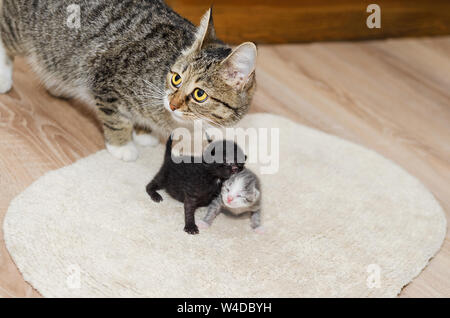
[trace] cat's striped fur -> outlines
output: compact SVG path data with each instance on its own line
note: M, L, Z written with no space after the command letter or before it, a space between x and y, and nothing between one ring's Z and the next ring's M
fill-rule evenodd
M92 106L103 125L106 145L113 154L124 160L135 160L138 154L132 139L133 131L142 132L135 127L151 129L166 137L174 127L189 125L194 119L200 118L217 126L229 126L237 122L248 110L255 87L254 72L256 49L252 43L245 43L233 51L230 47L216 39L210 10L206 13L198 28L169 8L163 1L155 0L0 0L0 92L7 92L11 86L11 60L18 55L25 56L46 86L53 94L80 98ZM67 22L70 12L67 8L77 4L80 9L80 28L70 28ZM197 86L207 92L210 98L204 103L198 103L192 99L192 92ZM183 78L183 85L176 89L169 81L175 71ZM177 110L170 109L170 104L177 102Z

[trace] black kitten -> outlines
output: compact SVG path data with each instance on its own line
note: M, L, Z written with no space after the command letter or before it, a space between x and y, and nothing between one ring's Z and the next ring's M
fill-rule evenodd
M162 198L156 191L164 188L168 194L175 199L184 203L185 219L185 224L184 231L190 234L197 234L199 233L194 214L198 207L208 206L211 202L220 192L223 181L228 179L232 174L237 173L243 170L245 163L246 157L243 152L237 144L227 140L216 141L208 145L201 158L197 158L192 156L172 157L172 135L166 143L166 150L163 164L159 171L152 181L147 185L146 190L153 201L158 202L162 201Z

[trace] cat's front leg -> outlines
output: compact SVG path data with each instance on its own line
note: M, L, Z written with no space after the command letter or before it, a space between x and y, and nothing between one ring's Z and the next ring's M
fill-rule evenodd
M189 234L198 234L199 232L198 228L195 222L195 212L197 208L197 206L193 200L188 198L184 201L185 223L184 231L188 233Z
M161 189L163 188L164 180L164 166L157 174L149 184L147 185L146 190L148 194L154 202L158 203L162 201L163 201L163 199L161 195L157 192L156 191Z
M127 118L120 114L114 106L102 103L97 100L97 113L103 127L106 148L116 158L126 161L135 161L138 157L139 153L137 148L132 139L133 123Z
M261 225L261 213L259 209L258 211L252 212L251 213L251 227L255 232L260 234L263 233L263 228Z
M208 207L208 209L207 213L203 219L198 222L198 226L201 228L207 228L212 225L212 224L216 217L220 214L222 207L221 201L222 201L221 195L220 195L214 199L210 204Z
M149 146L153 147L159 144L159 140L157 136L151 134L151 130L145 129L138 127L134 127L133 134L133 139L135 143L139 145L144 147Z

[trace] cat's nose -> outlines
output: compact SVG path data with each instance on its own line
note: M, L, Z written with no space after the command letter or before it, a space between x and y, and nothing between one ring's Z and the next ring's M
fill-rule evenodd
M171 110L174 111L182 107L183 105L183 101L180 96L175 96L169 100L169 105Z
M229 203L233 201L233 197L230 195L228 195L227 198L227 202Z

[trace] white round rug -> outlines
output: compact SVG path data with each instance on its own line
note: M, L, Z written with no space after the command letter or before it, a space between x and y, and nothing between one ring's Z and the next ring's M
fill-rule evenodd
M362 297L394 296L423 269L442 244L447 229L443 211L430 192L401 168L372 151L330 135L299 125L281 117L265 114L254 114L247 117L239 124L244 127L280 127L280 168L278 174L261 176L263 188L263 222L266 232L258 235L250 230L248 219L237 219L221 214L211 228L193 237L183 232L183 205L171 199L161 190L164 200L160 205L151 201L144 188L159 168L162 161L164 146L143 149L139 160L134 163L124 163L101 151L64 168L46 174L13 200L5 217L4 232L7 247L24 278L44 296L53 297L131 296L170 297ZM197 220L206 212L202 210L197 213ZM259 167L249 165L257 173Z

